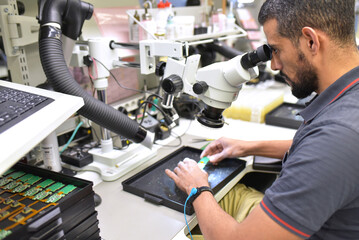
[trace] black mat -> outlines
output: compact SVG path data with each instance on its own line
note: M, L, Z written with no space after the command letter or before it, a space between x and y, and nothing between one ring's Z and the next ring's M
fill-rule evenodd
M169 178L165 173L165 169L173 170L177 166L178 162L183 160L185 157L190 158L198 162L199 161L202 150L190 147L182 147L149 167L128 179L122 182L123 188L126 191L144 198L148 201L166 206L175 210L182 212L184 211L184 205L187 195L178 188L177 188L172 179ZM225 159L215 166L209 163L205 166L204 170L208 172L209 176L208 180L214 193L216 193L222 188L234 177L244 169L245 165L245 161L234 158L230 159ZM192 205L186 206L186 213L193 214L194 211Z

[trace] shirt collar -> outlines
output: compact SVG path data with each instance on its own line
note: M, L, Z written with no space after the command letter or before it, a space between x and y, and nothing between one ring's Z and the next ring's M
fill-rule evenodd
M315 97L304 110L299 113L303 118L305 123L310 121L322 110L328 105L341 97L345 91L349 89L353 86L359 83L359 66L358 66L345 74L328 87L325 91Z

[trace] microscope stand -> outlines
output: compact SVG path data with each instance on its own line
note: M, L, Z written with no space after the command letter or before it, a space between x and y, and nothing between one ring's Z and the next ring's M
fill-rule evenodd
M101 148L93 148L88 152L93 155L94 161L91 163L81 168L76 167L72 166L67 166L71 169L77 171L93 171L99 174L103 181L113 181L121 177L132 170L154 157L157 153L157 149L149 149L142 145L138 144L132 144L126 149L122 150L118 150L114 149L111 151L103 154Z

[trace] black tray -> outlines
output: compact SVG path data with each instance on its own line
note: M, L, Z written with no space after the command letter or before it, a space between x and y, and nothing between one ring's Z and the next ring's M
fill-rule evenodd
M169 178L165 173L165 169L173 170L177 166L178 162L187 157L197 161L199 161L202 150L186 146L179 149L142 171L126 180L122 184L124 190L144 198L146 200L159 205L163 205L175 210L182 212L184 211L184 205L187 195L178 188L176 186L172 179ZM208 180L214 193L216 193L222 188L234 177L244 169L246 162L235 158L225 159L215 166L209 163L205 166L204 170L208 172L209 176ZM189 215L193 214L194 210L192 205L188 204L186 207L186 211Z
M51 239L51 236L59 236L59 239L73 228L82 221L95 212L94 195L91 182L81 179L68 176L62 174L39 168L20 163L18 163L11 168L17 171L21 171L35 175L44 178L39 182L33 185L34 186L46 179L50 179L65 184L71 184L78 187L54 204L50 206L42 200L33 200L29 197L25 197L20 193L13 193L0 187L1 191L0 197L4 199L10 197L14 200L18 200L25 206L29 206L38 213L27 220L22 224L17 225L10 230L13 232L4 239L8 240L37 239ZM10 221L7 217L0 220L0 225L4 228L14 223ZM6 207L6 205L2 202L0 202L1 207ZM24 214L20 211L22 207L19 207L19 212L15 213Z
M303 122L303 118L299 115L296 115L306 107L304 106L299 104L283 103L273 110L267 114L266 113L265 122L266 124L271 125L289 128L296 129L298 129L302 122Z

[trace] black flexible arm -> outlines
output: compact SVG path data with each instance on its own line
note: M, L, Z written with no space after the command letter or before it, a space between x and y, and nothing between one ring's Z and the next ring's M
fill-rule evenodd
M64 35L74 40L75 40L80 36L82 27L85 20L90 19L93 13L93 5L79 0L38 0L39 15L38 18L40 24L42 25L48 23L56 23L60 24L62 32Z
M152 147L152 138L148 136L146 131L135 122L122 113L102 102L94 98L89 94L75 81L68 68L64 58L62 47L61 37L62 33L60 29L55 26L50 26L54 23L58 23L60 16L63 16L63 7L64 5L59 2L68 2L75 1L79 2L79 0L47 0L43 7L43 11L40 23L41 24L39 40L39 46L41 63L48 80L56 91L62 92L68 94L78 96L84 99L85 104L78 112L85 117L113 132L132 140L137 143L141 143L148 147ZM59 8L57 13L55 8ZM75 6L84 6L78 4Z

